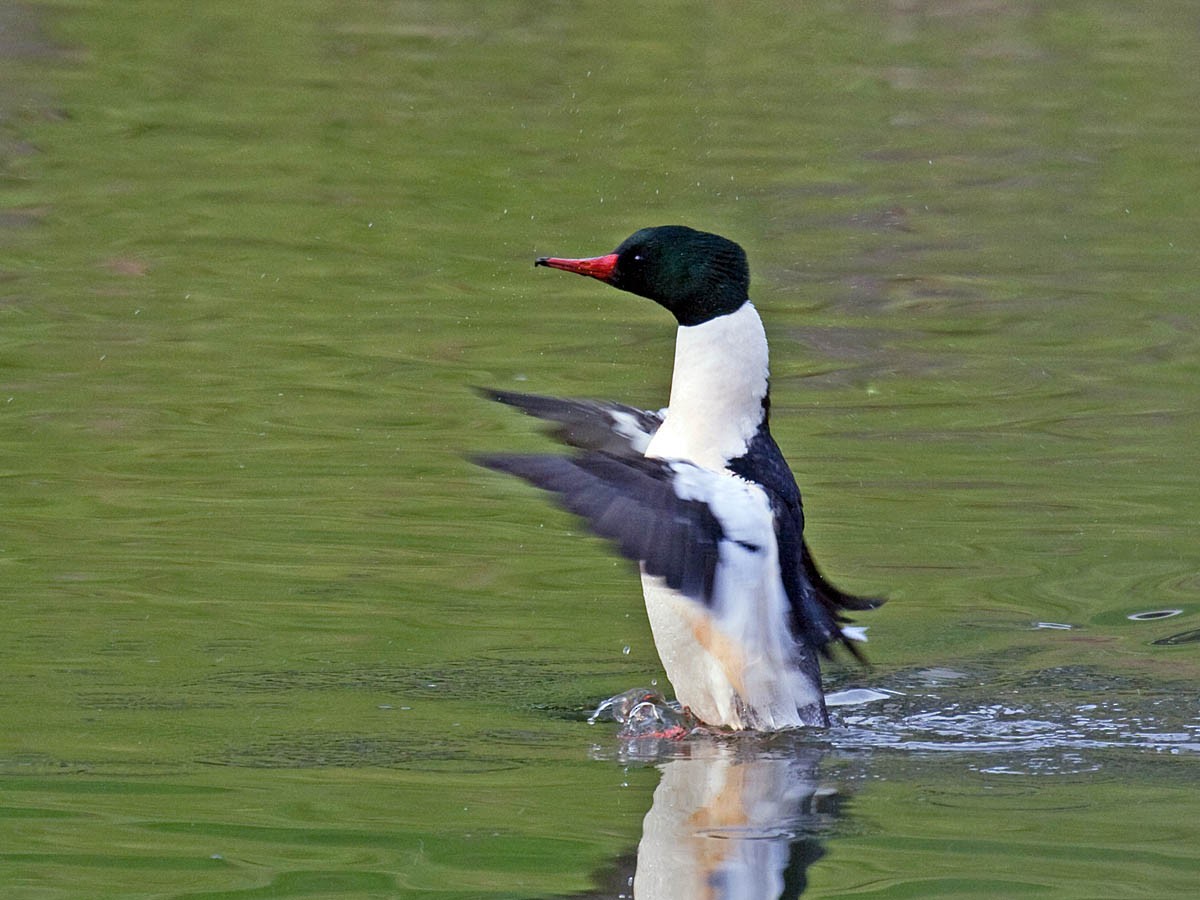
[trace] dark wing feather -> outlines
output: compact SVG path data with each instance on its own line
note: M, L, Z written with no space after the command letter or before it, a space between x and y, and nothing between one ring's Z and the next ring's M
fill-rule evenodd
M586 520L595 533L616 542L623 555L642 564L647 573L663 577L669 586L703 603L711 603L722 528L705 502L681 499L672 488L673 470L662 460L620 456L601 451L589 451L574 457L543 455L492 454L474 457L478 464L517 476L557 495L558 503Z
M562 442L581 449L599 451L616 455L643 454L646 445L663 420L661 413L651 412L612 402L564 399L484 388L478 388L479 393L485 397L516 408L531 416L559 424L551 433Z
M792 632L829 657L832 644L840 643L861 663L867 663L857 644L844 635L840 626L850 621L842 612L873 609L883 604L883 599L857 597L841 591L829 583L819 571L803 536L804 520L801 495L793 474L765 425L755 437L745 455L728 463L731 470L758 483L768 493L774 514L782 578L792 607Z

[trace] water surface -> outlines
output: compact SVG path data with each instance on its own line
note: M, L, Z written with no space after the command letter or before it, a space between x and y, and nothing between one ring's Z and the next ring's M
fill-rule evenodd
M0 889L10 897L423 896L511 898L617 896L665 871L660 896L678 896L715 858L750 873L728 896L1190 897L1198 868L1197 515L1198 353L1195 135L1200 132L1200 37L1187 4L906 2L635 7L519 3L8 4L0 14L0 469L4 478ZM829 689L871 688L889 699L837 708L830 733L628 746L585 716L597 699L661 678L632 569L533 491L468 465L465 452L547 447L530 421L477 399L472 384L663 405L673 331L663 310L593 283L530 268L535 255L605 253L636 227L671 221L722 232L746 246L773 349L773 429L803 484L812 545L829 575L848 589L892 598L868 616L872 670L831 665Z

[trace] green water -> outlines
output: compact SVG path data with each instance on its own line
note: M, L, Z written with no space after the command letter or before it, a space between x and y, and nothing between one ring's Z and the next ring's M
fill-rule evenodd
M809 798L752 836L792 854L791 895L882 897L1192 897L1200 870L1197 441L1200 431L1199 254L1200 33L1190 4L1058 3L565 4L504 2L64 3L0 6L0 894L6 897L614 897L627 890L639 841L649 871L651 818L673 810L671 789L729 771ZM839 585L892 599L869 616L872 671L830 666L830 687L893 691L891 700L839 708L830 734L676 747L626 747L584 712L602 697L660 678L632 569L531 490L463 462L469 451L547 447L530 422L473 396L472 384L663 405L674 329L654 304L529 265L536 254L602 254L637 227L668 221L722 232L746 246L773 349L773 429L803 483L814 551ZM1167 608L1179 615L1137 622L1128 615Z

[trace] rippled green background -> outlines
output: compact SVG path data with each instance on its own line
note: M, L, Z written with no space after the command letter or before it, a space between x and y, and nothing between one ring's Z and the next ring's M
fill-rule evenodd
M530 268L535 254L602 254L639 226L677 221L729 235L747 247L773 350L773 426L804 487L812 545L839 585L893 598L869 618L873 671L831 667L832 684L903 691L896 703L849 712L826 741L828 784L851 796L809 874L810 896L1191 897L1200 860L1196 643L1200 317L1196 310L1200 34L1191 4L923 2L693 5L408 2L0 4L0 892L9 897L575 896L636 845L658 771L625 761L610 729L581 721L593 701L660 676L631 569L532 491L464 463L471 450L546 447L529 422L470 394L472 384L663 405L674 330L661 309L588 281ZM1183 615L1142 623L1125 616L1167 607Z

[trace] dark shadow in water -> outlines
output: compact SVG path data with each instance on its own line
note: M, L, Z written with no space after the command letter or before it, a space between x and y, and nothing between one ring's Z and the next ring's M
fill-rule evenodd
M1153 645L1168 646L1190 643L1200 642L1200 629L1195 629L1182 632L1153 641Z

